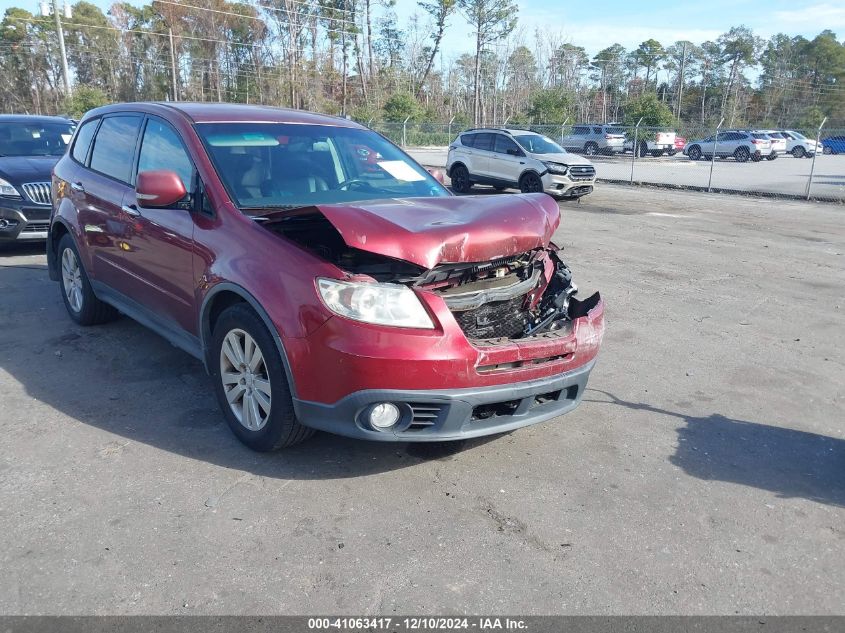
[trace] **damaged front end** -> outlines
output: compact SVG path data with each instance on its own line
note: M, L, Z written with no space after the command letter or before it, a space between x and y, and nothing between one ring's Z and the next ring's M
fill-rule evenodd
M443 264L429 271L416 281L415 286L440 295L468 339L486 341L523 339L549 332L569 332L574 319L584 316L600 302L600 295L596 293L584 301L576 299L577 287L572 281L571 272L553 248L540 248L519 255L483 263L461 264Z
M575 297L578 290L572 279L571 271L560 258L558 249L548 244L518 253L480 262L439 263L430 268L411 262L350 246L333 223L319 210L315 208L284 215L278 218L257 218L266 228L287 238L336 266L352 278L362 281L368 279L383 283L400 284L439 296L451 312L467 339L490 344L529 339L536 336L553 333L571 334L573 321L586 315L600 303L600 294L596 293L582 301Z

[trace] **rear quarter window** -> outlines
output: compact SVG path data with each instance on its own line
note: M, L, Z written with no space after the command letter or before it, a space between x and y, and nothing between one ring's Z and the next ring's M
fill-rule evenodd
M475 141L476 134L465 134L460 137L461 144L468 147L473 147L474 139Z
M75 139L71 154L72 158L83 165L85 164L90 146L100 120L95 119L86 122L80 127Z

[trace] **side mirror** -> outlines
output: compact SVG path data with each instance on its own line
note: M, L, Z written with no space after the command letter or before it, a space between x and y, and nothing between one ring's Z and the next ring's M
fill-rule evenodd
M439 168L428 168L427 170L441 185L445 185L445 174L443 170Z
M187 192L181 179L175 172L168 170L151 170L138 173L136 185L136 196L139 204L144 207L171 207L187 196Z

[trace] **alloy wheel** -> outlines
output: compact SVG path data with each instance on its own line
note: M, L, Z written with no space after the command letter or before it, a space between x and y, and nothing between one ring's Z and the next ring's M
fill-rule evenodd
M542 183L539 177L530 173L522 178L521 189L522 193L536 193L542 191Z
M242 329L231 329L224 338L220 353L220 377L227 400L234 416L247 429L253 431L261 430L267 423L271 410L271 388L268 370L263 353L252 336Z
M69 305L75 314L81 312L83 307L82 280L81 269L75 254L70 248L65 248L62 254L61 263L63 288Z

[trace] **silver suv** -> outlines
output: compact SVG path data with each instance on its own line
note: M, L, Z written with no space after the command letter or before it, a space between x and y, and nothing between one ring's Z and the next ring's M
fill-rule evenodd
M625 135L625 129L617 124L580 124L572 127L571 133L561 138L560 144L569 151L582 152L586 155L624 153Z
M524 193L543 192L562 198L577 198L592 192L595 182L595 168L587 159L568 153L548 137L530 131L483 128L462 132L449 146L446 169L451 181L451 188L458 193L467 193L474 184L491 185L497 189L518 188Z
M766 134L741 130L726 130L704 139L690 141L684 146L683 153L692 160L698 160L702 158L709 160L715 155L723 158L732 157L738 162L746 162L750 160L757 162L768 156L772 153L772 143Z

